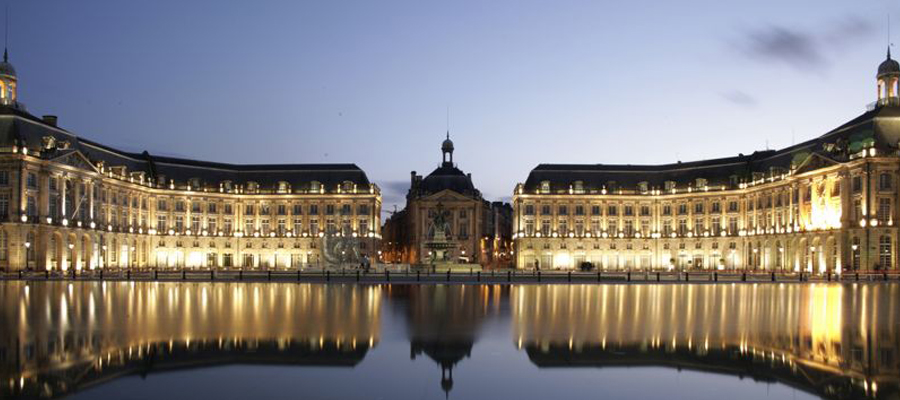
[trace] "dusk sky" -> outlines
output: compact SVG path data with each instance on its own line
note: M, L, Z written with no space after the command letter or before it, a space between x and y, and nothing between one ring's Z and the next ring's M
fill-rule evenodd
M19 75L20 99L34 115L58 114L61 126L80 136L125 150L229 163L356 163L382 188L386 210L403 201L412 169L426 176L438 165L450 107L450 132L456 146L455 160L489 200L508 200L514 188L538 163L612 163L653 164L721 157L786 146L818 136L860 114L876 98L875 71L885 56L889 13L900 34L900 2L884 0L844 1L805 0L709 1L321 1L10 1L9 56Z

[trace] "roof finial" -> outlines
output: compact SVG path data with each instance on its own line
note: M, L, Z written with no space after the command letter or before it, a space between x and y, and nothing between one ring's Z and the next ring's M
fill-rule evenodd
M9 29L9 6L7 2L5 9L5 26L4 47L4 51L3 62L8 62L8 39L9 33L8 35Z

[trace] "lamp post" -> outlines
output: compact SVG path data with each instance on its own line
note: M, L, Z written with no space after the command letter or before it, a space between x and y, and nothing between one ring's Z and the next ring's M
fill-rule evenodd
M29 267L30 253L31 242L30 241L26 241L24 242L25 252L25 257L23 265L23 269L28 269Z
M70 243L69 242L67 246L69 250L67 258L68 263L70 268L74 270L75 266L74 255L74 244Z

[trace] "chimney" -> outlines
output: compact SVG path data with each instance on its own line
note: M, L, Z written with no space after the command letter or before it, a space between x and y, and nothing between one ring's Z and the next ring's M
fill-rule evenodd
M54 115L44 115L42 118L43 122L50 126L57 127L58 117Z
M416 178L416 171L411 171L411 187L414 186L415 186Z

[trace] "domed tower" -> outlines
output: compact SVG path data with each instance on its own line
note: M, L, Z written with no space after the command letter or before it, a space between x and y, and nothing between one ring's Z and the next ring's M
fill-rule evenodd
M900 105L900 86L900 64L891 58L890 47L888 47L887 54L887 59L879 65L877 76L878 100L878 105L890 105L895 106Z
M8 106L9 105L15 105L17 102L17 77L15 69L8 61L8 52L5 48L3 56L3 60L0 64L0 104Z
M447 166L452 167L453 165L453 156L454 146L453 142L449 139L449 132L448 130L446 138L443 142L441 148L443 155L443 166Z

